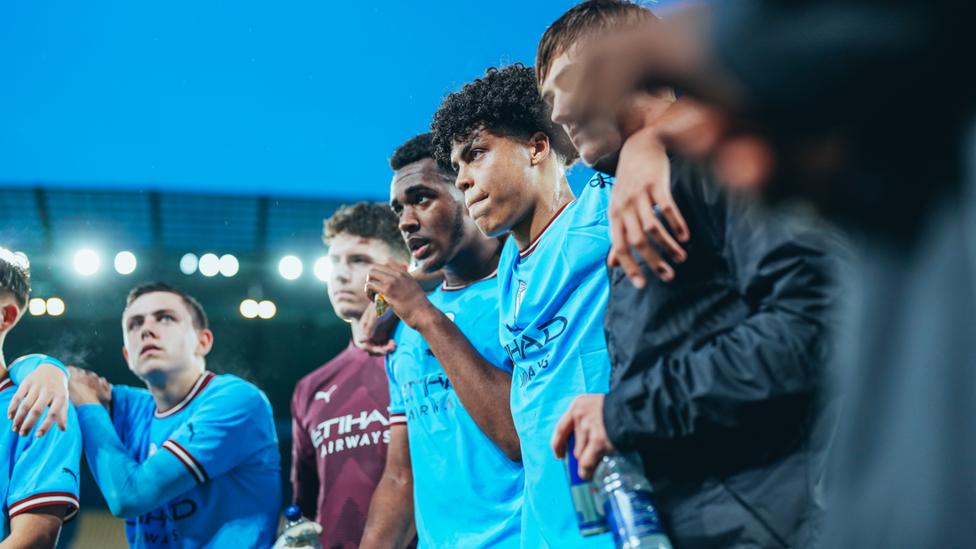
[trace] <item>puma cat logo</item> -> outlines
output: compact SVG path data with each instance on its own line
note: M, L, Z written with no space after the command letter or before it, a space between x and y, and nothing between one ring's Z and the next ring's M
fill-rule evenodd
M337 389L337 385L333 385L327 392L318 391L315 395L314 400L325 399L326 403L330 403L331 394Z

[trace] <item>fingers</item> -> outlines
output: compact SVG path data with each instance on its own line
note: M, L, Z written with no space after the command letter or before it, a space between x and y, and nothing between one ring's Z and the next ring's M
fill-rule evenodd
M575 426L575 422L573 418L573 410L572 405L568 411L561 417L556 426L551 441L551 446L557 459L561 459L565 456L565 452L569 437L573 433Z
M686 242L690 239L690 233L687 224L675 203L669 189L666 195L652 197L661 216L665 218L672 231L679 241ZM684 250L678 246L678 250L682 251L682 256L680 259L676 256L672 254L676 261L684 261L685 257Z
M635 287L639 289L643 288L646 283L642 270L634 258L632 257L630 248L626 244L626 234L622 222L618 221L611 224L612 237L611 242L610 255L614 260L613 266L619 265Z
M37 395L23 419L19 432L21 436L25 436L29 435L52 401L53 397L46 388L41 388L36 391ZM27 406L22 406L22 409Z
M597 466L606 453L604 442L595 432L593 436L588 440L588 444L582 448L577 443L578 453L578 473L581 478L587 480L591 480Z
M20 385L14 395L8 407L7 415L9 420L13 420L17 411L19 406L27 393L27 387ZM13 430L17 430L15 422Z
M59 415L68 413L65 404L67 403L62 395L55 395L52 401L45 417L36 430L36 437L43 437L56 422L63 432L67 427L60 427L65 420L59 417Z
M18 432L22 432L25 426L24 424L30 410L33 406L38 397L37 392L33 389L24 394L12 422L12 430ZM33 428L33 423L29 426Z
M650 197L642 194L638 197L635 214L639 217L639 222L642 228L642 232L655 244L676 262L681 264L686 258L686 254L679 244L675 241L660 220L655 211L659 206L652 206Z
M662 280L666 282L671 280L675 276L669 264L660 257L645 235L644 230L636 216L625 215L623 221L625 233L623 241L640 254L649 268ZM652 237L660 237L660 232L665 232L655 218L655 224L650 233Z

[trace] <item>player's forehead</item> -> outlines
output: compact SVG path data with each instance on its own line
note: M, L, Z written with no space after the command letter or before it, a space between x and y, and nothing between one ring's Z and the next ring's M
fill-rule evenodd
M573 48L562 52L551 61L544 80L541 84L540 90L544 100L551 105L552 101L552 96L557 93L569 89L574 82L572 82L574 76L576 72L577 65L574 61L574 56Z
M452 164L457 164L464 154L473 147L503 137L499 134L496 134L482 126L472 129L466 136L455 137L452 143L450 160Z
M333 238L329 248L329 256L335 259L349 258L355 256L368 256L376 260L389 255L389 248L382 239L350 234L343 232L338 234Z
M142 295L135 299L126 309L123 315L123 322L130 318L137 316L145 316L153 314L160 311L170 311L178 315L190 316L190 312L182 297L175 293L159 291L160 292L150 292Z

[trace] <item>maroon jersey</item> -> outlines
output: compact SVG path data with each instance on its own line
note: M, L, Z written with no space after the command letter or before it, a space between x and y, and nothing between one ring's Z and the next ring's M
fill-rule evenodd
M297 385L292 400L293 433L292 478L295 502L306 517L311 517L324 528L320 542L325 549L357 548L363 534L371 497L382 475L386 461L389 438L389 389L383 358L370 356L350 342L349 346L334 359L305 376Z

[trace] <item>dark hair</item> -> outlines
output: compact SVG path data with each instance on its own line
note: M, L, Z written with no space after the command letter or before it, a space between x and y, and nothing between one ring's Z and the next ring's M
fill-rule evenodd
M27 304L30 291L30 271L29 264L25 255L19 252L15 253L0 247L0 295L6 295L13 296L19 308L23 309Z
M334 238L341 233L345 233L355 236L379 239L388 245L393 255L403 261L409 261L411 256L398 227L399 220L388 204L378 203L360 202L351 206L342 206L329 218L324 221L323 240L326 245L330 245Z
M537 85L541 87L551 67L553 60L570 50L573 46L595 37L613 28L657 21L657 17L646 7L638 3L626 0L586 0L571 8L551 25L544 33L538 47L535 68Z
M148 282L137 286L130 291L126 300L126 310L139 297L146 294L156 292L162 292L171 293L180 296L191 314L194 328L198 330L209 329L209 322L206 314L201 304L194 298L178 288L172 285L161 282Z
M422 133L409 139L396 149L389 161L390 166L392 170L396 171L406 166L425 159L431 159L435 161L438 169L444 177L452 182L456 179L457 175L447 162L435 159L431 146L432 144L432 132Z
M576 160L579 155L561 126L554 125L550 118L551 111L541 98L532 68L517 63L500 69L489 67L484 77L465 84L461 90L446 97L435 114L431 127L433 131L432 147L436 158L449 162L451 149L454 142L468 138L474 131L485 130L512 138L527 139L538 132L544 132L549 138L551 147L567 165Z

